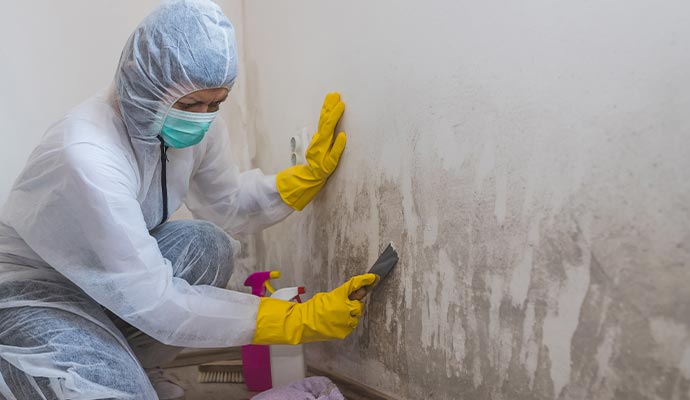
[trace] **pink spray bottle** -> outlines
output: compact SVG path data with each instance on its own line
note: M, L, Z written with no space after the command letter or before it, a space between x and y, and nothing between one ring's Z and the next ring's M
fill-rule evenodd
M272 382L270 360L270 351L268 345L246 345L242 347L242 363L243 373L247 388L251 391L264 391L272 388ZM270 279L276 279L280 278L280 271L265 271L253 273L245 280L244 285L252 288L252 294L261 297L265 297L268 293L274 293L275 291L270 284Z

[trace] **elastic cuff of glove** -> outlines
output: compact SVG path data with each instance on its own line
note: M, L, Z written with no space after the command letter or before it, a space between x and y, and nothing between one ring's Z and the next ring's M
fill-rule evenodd
M279 172L276 176L276 186L281 199L289 206L297 211L302 211L318 193L325 184L327 180L314 177L306 177L307 174L300 174L296 172L309 167L302 165L298 165Z
M292 315L300 304L266 297L262 297L258 308L255 333L252 344L299 344L301 340L301 330L292 328L292 332L288 332L288 317L300 319L298 315Z

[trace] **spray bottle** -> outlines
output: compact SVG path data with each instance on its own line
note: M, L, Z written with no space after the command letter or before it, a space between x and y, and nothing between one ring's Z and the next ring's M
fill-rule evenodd
M243 373L247 388L251 391L265 391L272 387L271 377L270 352L268 345L246 345L242 347L242 363ZM266 296L267 292L274 293L275 291L270 284L270 280L280 278L280 271L265 271L252 273L245 281L244 285L252 288L252 294L261 297Z
M304 379L306 375L302 344L298 345L270 345L270 365L273 388ZM273 298L301 303L300 295L305 293L305 287L289 287L277 290L270 296Z

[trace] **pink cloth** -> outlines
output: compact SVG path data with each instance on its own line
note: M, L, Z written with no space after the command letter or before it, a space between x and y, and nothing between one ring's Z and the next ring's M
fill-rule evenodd
M334 383L325 377L316 376L306 378L303 380L292 383L288 385L272 389L261 393L253 397L252 400L346 400Z

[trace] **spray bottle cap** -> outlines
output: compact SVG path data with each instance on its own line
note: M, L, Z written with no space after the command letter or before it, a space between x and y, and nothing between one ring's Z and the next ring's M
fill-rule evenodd
M252 288L252 294L261 297L265 297L267 290L270 294L276 292L270 284L270 279L276 279L280 278L280 271L264 271L262 272L257 272L250 274L248 278L245 280L244 285Z
M290 287L278 289L276 292L271 295L272 298L289 301L295 301L301 304L301 298L298 296L306 292L304 287L300 286L298 287Z

